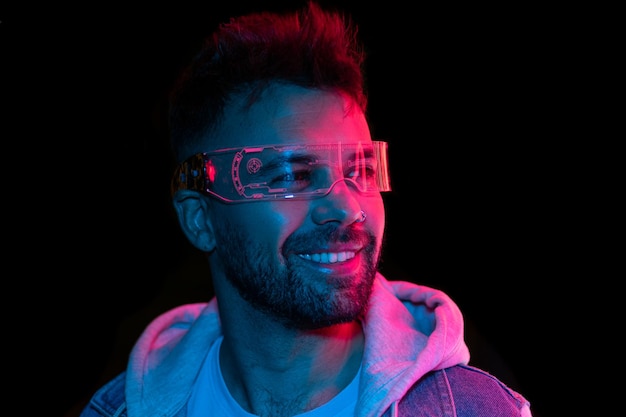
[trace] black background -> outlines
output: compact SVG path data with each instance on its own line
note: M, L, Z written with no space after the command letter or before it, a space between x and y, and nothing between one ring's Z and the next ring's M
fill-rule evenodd
M169 203L168 185L171 168L163 122L165 95L177 72L220 20L254 10L281 10L297 1L234 1L202 6L179 5L172 2L131 10L120 6L78 7L39 6L33 10L7 11L0 24L4 51L4 90L7 150L5 155L7 228L18 231L8 237L19 255L12 259L15 290L6 292L10 331L26 335L8 347L29 357L15 382L30 394L35 383L48 414L71 417L101 383L122 369L129 350L142 328L159 313L180 303L206 301L211 293L206 267L180 234ZM409 280L445 290L464 311L473 363L495 374L530 399L537 417L549 415L549 364L562 350L555 336L564 325L561 317L550 309L555 300L554 281L564 278L562 245L572 237L561 198L569 191L570 181L560 168L566 158L559 135L558 104L563 74L558 61L566 37L553 31L551 11L512 5L483 8L453 5L409 7L399 0L373 4L348 0L321 3L351 13L369 53L367 70L370 92L370 118L373 137L389 141L393 191L384 196L387 206L387 244L381 269L388 278Z

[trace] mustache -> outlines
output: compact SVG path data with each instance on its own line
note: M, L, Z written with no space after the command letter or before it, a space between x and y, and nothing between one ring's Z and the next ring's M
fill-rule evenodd
M351 225L346 227L342 227L331 223L329 223L316 228L312 231L292 234L286 240L283 246L283 253L298 252L306 251L311 248L323 247L331 243L356 243L362 246L366 246L375 243L375 236L362 229Z

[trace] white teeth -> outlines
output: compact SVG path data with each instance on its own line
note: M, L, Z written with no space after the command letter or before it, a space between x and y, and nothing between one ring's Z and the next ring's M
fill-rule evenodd
M320 263L335 263L340 262L351 259L355 257L355 253L350 251L347 252L327 253L301 254L297 255L304 259Z

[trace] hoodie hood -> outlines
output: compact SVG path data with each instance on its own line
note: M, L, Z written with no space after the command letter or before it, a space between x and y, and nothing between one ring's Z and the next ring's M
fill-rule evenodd
M464 327L462 314L456 304L444 293L438 290L404 281L388 281L381 276L375 282L370 306L364 318L365 347L356 415L364 417L379 416L394 403L400 400L412 385L428 372L460 364L468 364L470 356L468 348L464 341Z
M390 281L377 273L369 307L363 319L365 343L356 416L363 417L380 416L394 403L400 400L412 385L421 377L431 371L469 362L469 352L464 340L463 316L455 303L444 292L405 281ZM222 333L215 297L208 303L188 304L173 309L156 318L144 331L133 348L129 360L126 378L126 395L129 417L147 416L170 417L184 407L192 391L192 387L212 344Z

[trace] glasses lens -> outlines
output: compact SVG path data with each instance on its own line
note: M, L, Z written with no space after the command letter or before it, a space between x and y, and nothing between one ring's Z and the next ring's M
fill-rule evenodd
M391 190L388 171L387 142L375 141L366 143L346 144L287 145L251 147L236 149L229 149L195 155L178 167L173 178L172 194L181 189L191 189L204 192L227 202L240 202L285 199L310 199L325 196L338 181L345 181L351 184L361 193L377 193Z

